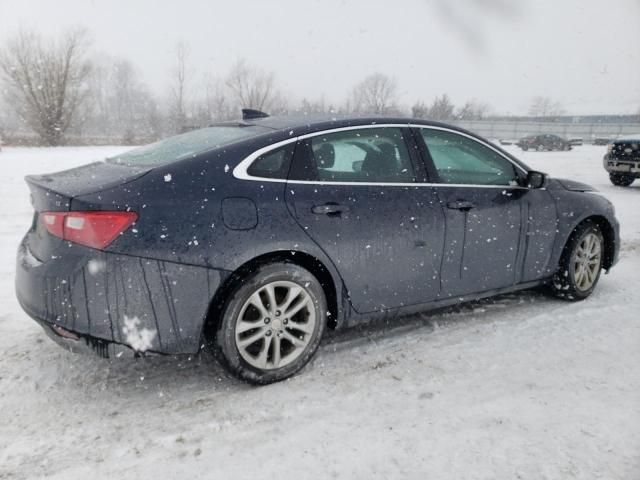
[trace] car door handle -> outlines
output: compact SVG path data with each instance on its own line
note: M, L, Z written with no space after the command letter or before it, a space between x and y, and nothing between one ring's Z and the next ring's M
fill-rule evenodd
M473 202L462 200L457 200L455 201L451 201L447 203L447 208L465 211L471 210L475 206Z
M334 215L338 215L344 212L349 212L349 207L345 205L341 205L334 203L325 203L327 204L313 206L311 210L313 214Z

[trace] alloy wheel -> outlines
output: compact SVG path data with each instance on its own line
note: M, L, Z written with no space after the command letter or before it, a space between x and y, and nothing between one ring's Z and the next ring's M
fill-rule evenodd
M601 265L602 249L600 238L594 233L589 233L581 240L575 252L573 260L573 271L576 287L582 291L588 291L596 282Z
M235 341L240 356L253 367L263 370L271 370L281 368L291 363L303 353L311 341L316 327L316 310L311 295L299 284L289 281L274 281L260 287L252 293L242 306L235 327Z

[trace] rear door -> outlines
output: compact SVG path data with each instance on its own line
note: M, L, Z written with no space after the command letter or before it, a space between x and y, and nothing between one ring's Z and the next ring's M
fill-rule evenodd
M440 290L439 272L444 240L444 213L434 188L428 185L417 185L424 176L418 158L409 129L392 126L351 128L318 134L299 140L290 172L286 192L286 201L295 218L310 238L320 246L332 260L343 278L352 305L357 312L368 312L421 303L436 298Z

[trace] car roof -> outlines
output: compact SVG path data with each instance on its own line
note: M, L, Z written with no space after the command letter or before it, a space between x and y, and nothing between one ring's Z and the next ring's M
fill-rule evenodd
M493 148L512 160L526 170L531 170L525 163L499 146L495 145L473 132L450 124L429 120L407 117L401 117L377 115L352 115L311 114L307 115L267 116L262 118L246 119L238 121L214 123L210 126L234 125L239 126L258 126L273 129L273 134L262 134L255 138L262 138L267 144L290 138L323 131L354 126L371 126L392 124L399 125L420 125L438 127L461 133L484 142L490 143ZM248 142L252 140L244 140Z
M389 124L406 124L442 127L466 133L470 133L465 130L456 126L439 122L408 117L357 115L308 114L310 115L269 116L262 118L229 122L222 122L213 125L237 125L248 126L252 125L270 128L274 130L294 130L294 135L301 135L322 130L355 126Z

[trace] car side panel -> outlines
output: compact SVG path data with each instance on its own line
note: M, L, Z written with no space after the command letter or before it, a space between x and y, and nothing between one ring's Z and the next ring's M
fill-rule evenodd
M529 189L523 199L525 236L524 241L524 258L522 262L522 269L517 282L525 282L548 277L550 273L550 267L558 226L558 215L555 203L549 191L542 189Z
M274 252L303 252L319 260L332 276L338 295L338 322L342 321L343 313L341 306L342 280L331 262L317 245L310 240L288 211L285 201L285 182L239 180L232 175L235 164L261 146L249 144L243 148L204 155L194 160L159 167L142 178L127 185L72 199L72 209L98 209L111 208L130 209L139 213L139 220L107 248L109 252L231 272L257 257ZM203 296L199 302L207 305L213 296Z
M620 227L610 203L603 197L596 193L590 193L570 191L560 185L558 181L551 179L547 188L556 205L558 219L557 228L557 233L552 252L546 272L552 275L557 268L563 249L572 233L579 224L589 217L599 216L605 219L613 229L614 239L613 263L616 263L620 247Z

